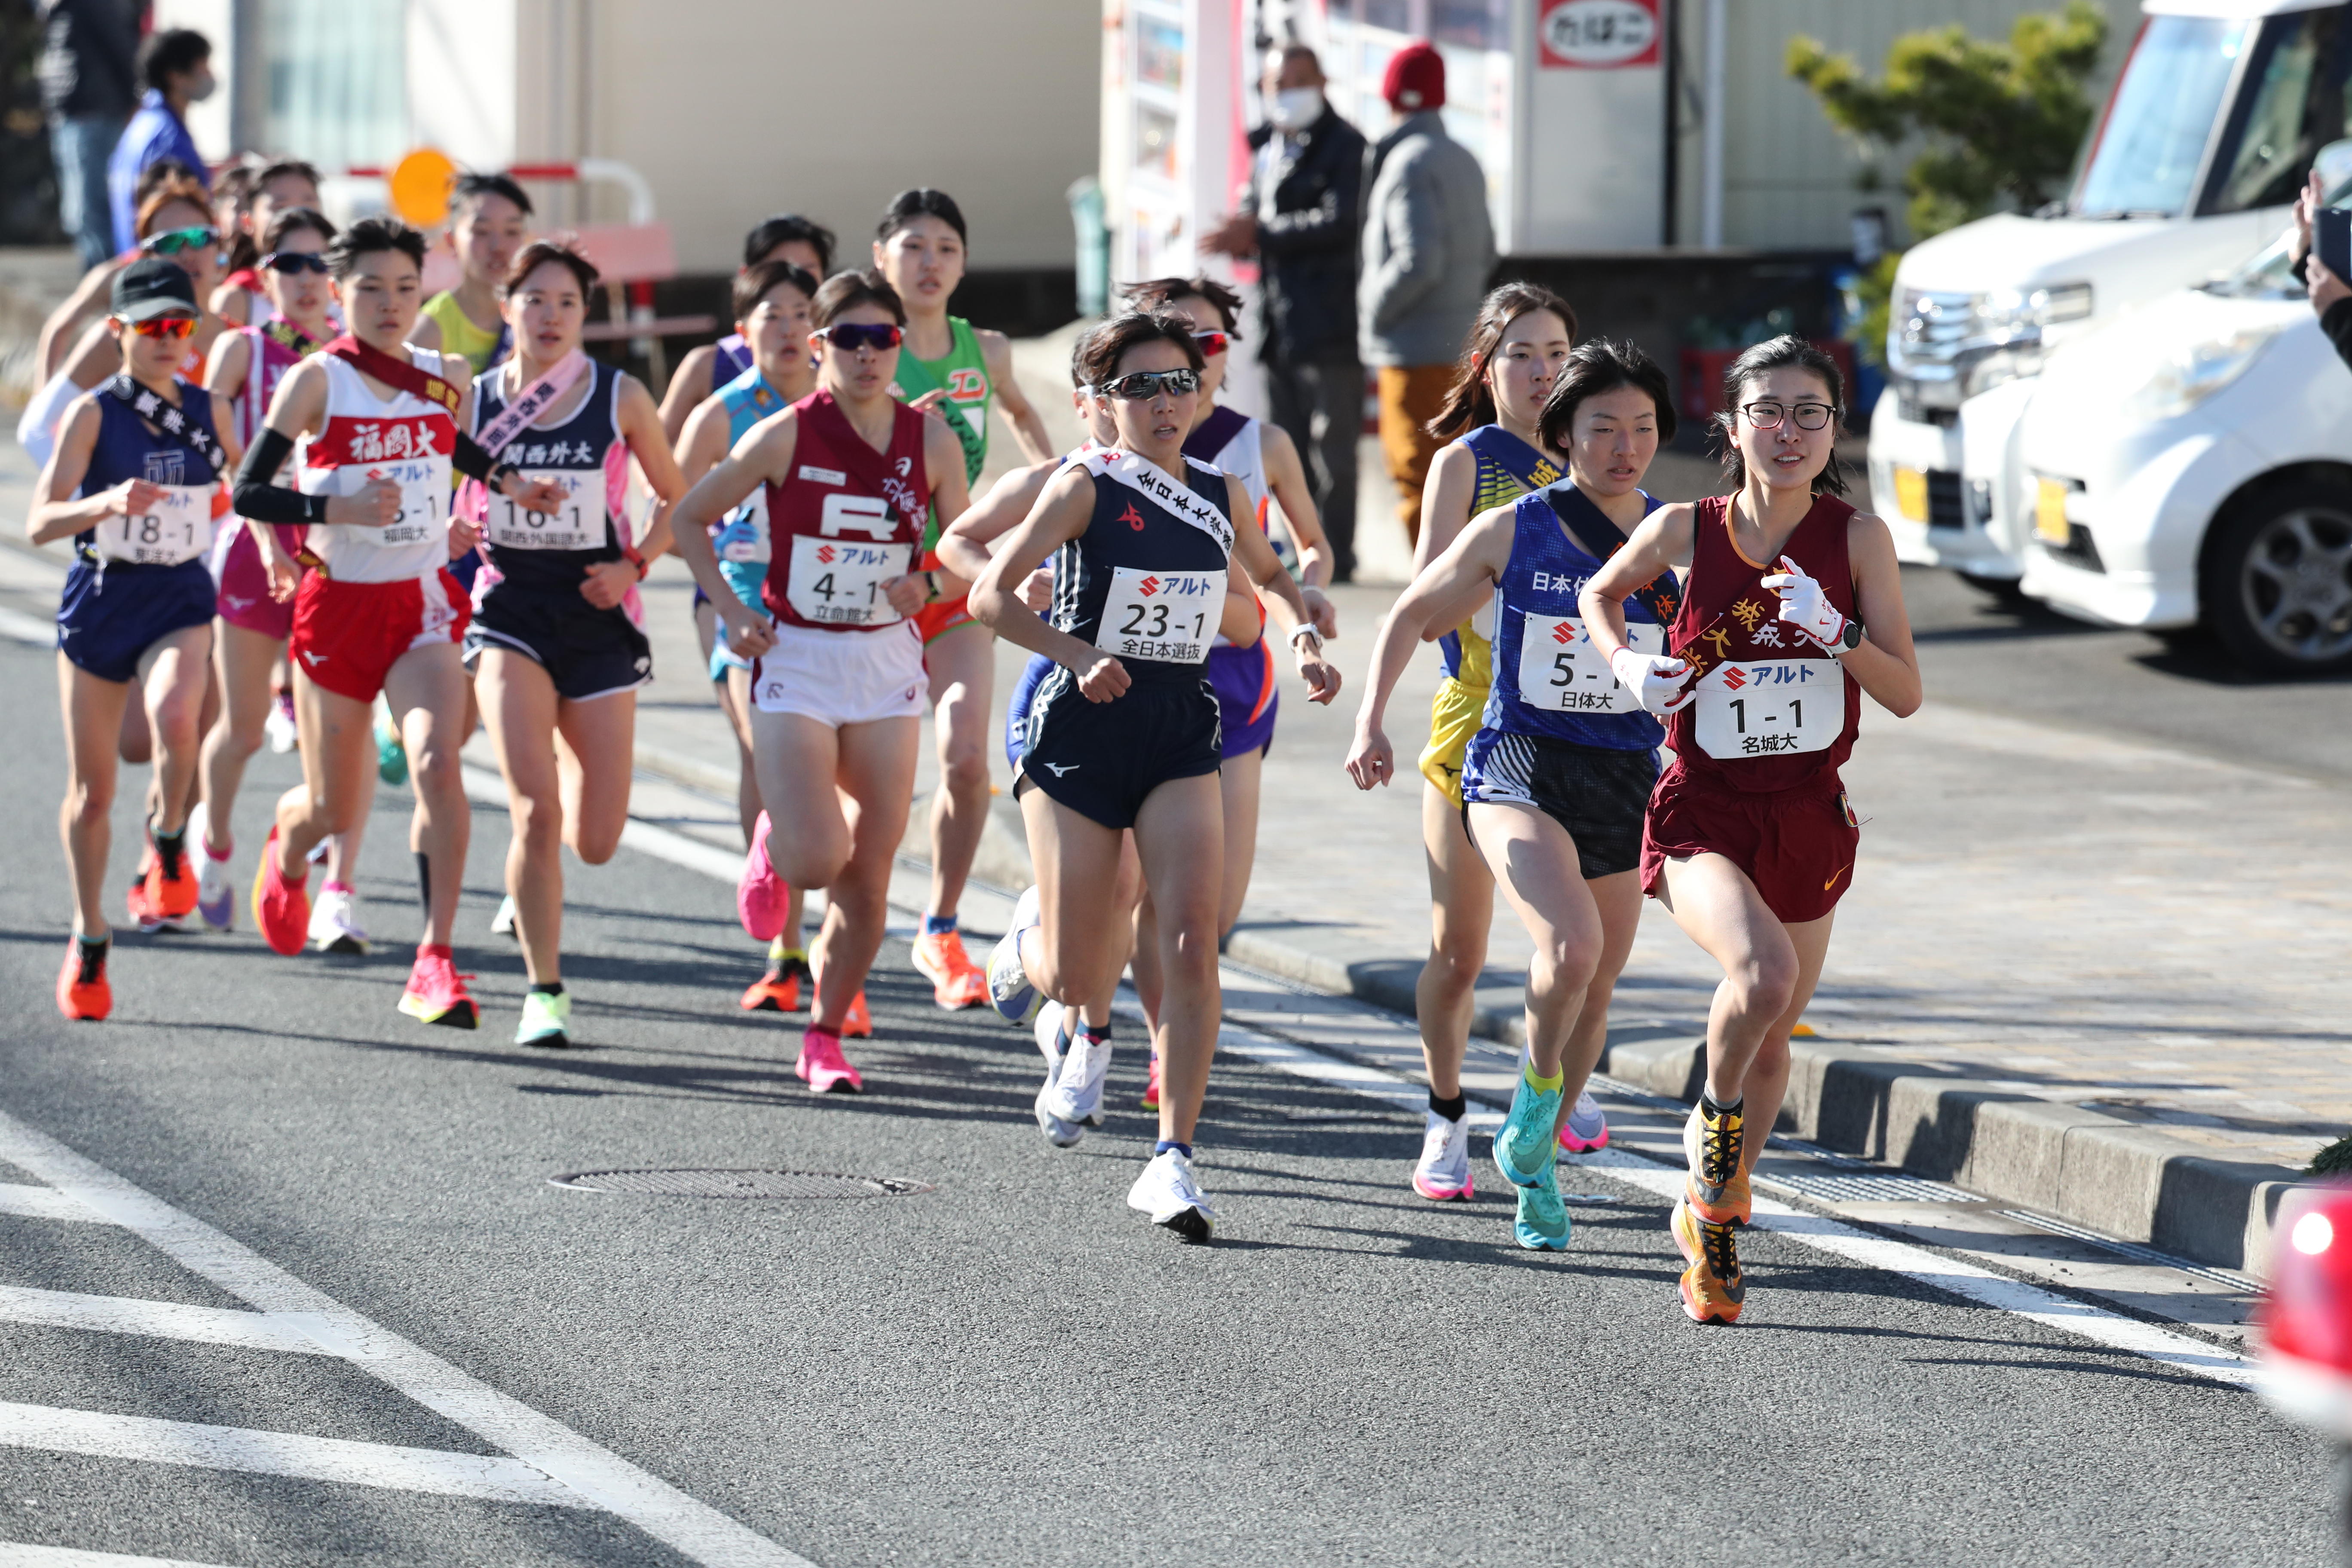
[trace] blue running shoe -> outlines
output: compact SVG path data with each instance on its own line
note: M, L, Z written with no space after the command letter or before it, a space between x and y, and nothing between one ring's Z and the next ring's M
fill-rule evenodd
M1563 1082L1548 1090L1538 1090L1529 1083L1523 1067L1507 1121L1495 1136L1492 1155L1501 1174L1517 1186L1527 1187L1545 1179L1557 1161L1556 1130L1560 1117Z
M402 739L387 713L378 711L374 723L379 776L386 785L395 787L404 784L408 777L408 761Z
M1538 1184L1516 1185L1515 1239L1522 1248L1536 1250L1566 1250L1571 1229L1570 1215L1558 1190L1555 1169L1546 1169Z
M1018 1026L1028 1025L1040 1012L1044 999L1027 976L1019 952L1019 934L1041 923L1041 898L1034 884L1020 896L1010 925L992 951L987 968L989 1002L1006 1021Z

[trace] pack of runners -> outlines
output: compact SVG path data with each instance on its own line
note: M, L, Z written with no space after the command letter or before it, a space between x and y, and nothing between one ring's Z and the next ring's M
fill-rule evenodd
M874 1033L864 989L885 937L890 868L913 805L922 715L933 719L930 883L910 959L943 1009L989 1005L1033 1035L1045 1063L1034 1121L1061 1148L1103 1123L1118 988L1130 979L1142 1010L1157 1141L1128 1201L1188 1240L1214 1230L1193 1147L1222 1013L1217 955L1247 897L1263 774L1287 679L1318 704L1337 698L1330 556L1299 452L1284 431L1220 403L1242 300L1211 278L1148 279L1076 342L1070 395L1087 438L1059 456L1013 374L1009 342L947 311L967 263L968 225L944 192L908 189L884 208L866 268L835 271L835 235L797 214L767 218L747 236L726 338L688 355L663 399L582 346L597 269L565 241L530 237L530 198L507 175L463 175L448 227L459 283L425 300L426 236L388 217L330 223L309 165L286 160L242 168L219 199L167 171L142 195L139 253L99 268L43 337L44 385L21 431L45 462L28 534L75 551L57 619L68 777L61 819L75 911L56 997L68 1017L103 1019L113 1006L105 877L119 763L152 763L128 917L145 931L234 929L236 795L264 741L299 749L302 774L259 834L249 915L273 952L367 952L354 867L380 776L409 784L422 936L398 1007L424 1023L474 1028L481 1016L453 952L471 819L457 752L486 728L512 816L500 916L529 973L517 1043L563 1047L578 1034L561 972L564 847L592 866L614 856L629 813L636 693L655 677L637 584L666 550L691 572L705 674L736 744L745 861L735 913L766 960L741 1008L806 1015L794 1071L818 1093L866 1087L843 1042ZM1531 936L1522 1072L1491 1153L1526 1248L1570 1245L1556 1162L1609 1141L1589 1083L1646 894L1722 966L1673 1228L1692 1318L1730 1322L1745 1300L1736 1237L1859 837L1838 779L1867 693L1899 715L1921 694L1887 531L1847 504L1834 448L1845 393L1833 361L1792 337L1740 354L1723 386L1727 495L1662 505L1641 484L1676 417L1666 377L1630 344L1588 340L1556 294L1510 283L1484 301L1440 418L1412 582L1379 626L1346 769L1360 789L1394 781L1385 708L1418 644L1435 640L1444 669L1419 763L1433 940L1416 993L1430 1093L1413 1190L1439 1203L1475 1194L1462 1068L1497 892ZM1034 877L983 967L965 951L958 914L989 812L995 639L1030 651L1002 737ZM1027 458L974 500L997 413Z

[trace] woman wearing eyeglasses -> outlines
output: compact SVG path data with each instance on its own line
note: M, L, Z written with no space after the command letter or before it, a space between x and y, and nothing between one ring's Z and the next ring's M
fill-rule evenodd
M688 494L672 520L677 547L719 614L733 651L753 660L751 691L755 763L762 803L739 889L739 913L749 935L767 942L781 931L792 889L826 889L830 909L810 954L817 994L794 1071L817 1092L862 1090L862 1078L842 1055L840 1038L885 932L888 873L909 810L926 685L915 611L962 592L960 578L916 566L929 513L951 522L968 505L961 448L944 423L890 396L905 322L900 300L878 273L839 273L817 289L809 342L819 356L817 391L755 426ZM744 605L721 571L706 530L764 483L772 553L758 608Z
M233 812L247 764L262 745L270 712L282 701L290 718L291 692L274 692L273 675L282 665L292 624L292 605L273 595L262 549L250 529L241 526L221 531L211 555L219 606L213 653L221 708L205 739L195 843L201 851L199 913L213 930L233 927L236 890L226 871L234 846ZM332 224L313 209L291 206L276 212L264 234L265 251L255 263L267 321L226 333L205 372L207 389L228 400L240 451L258 439L276 393L289 371L337 334L325 248L336 233ZM366 815L330 841L325 887L311 910L309 937L318 951L358 954L369 952L353 880ZM287 530L281 541L290 552L299 548L300 530ZM291 482L283 469L274 482Z
M1859 832L1838 773L1856 738L1863 691L1899 718L1917 710L1923 694L1890 535L1883 521L1850 507L1834 449L1843 385L1833 360L1801 339L1786 336L1747 349L1730 366L1724 387L1727 496L1659 509L1585 587L1580 602L1593 640L1623 686L1665 721L1675 758L1651 799L1642 853L1642 886L1726 972L1709 1016L1705 1089L1684 1131L1688 1175L1670 1224L1687 1265L1679 1288L1686 1314L1700 1323L1736 1321L1746 1294L1734 1229L1750 1217L1749 1173L1773 1127L1789 1076L1788 1041L1820 977L1836 904L1851 885ZM1628 643L1624 602L1659 572L1687 564L1684 600L1661 650Z
M55 989L58 1007L68 1019L104 1019L113 1000L106 968L110 929L102 908L119 742L134 681L140 684L155 751L140 873L129 894L130 913L145 927L186 916L197 901L197 879L186 863L184 805L193 794L215 594L205 559L211 545L221 479L236 458L219 435L227 409L182 374L200 313L196 286L183 268L145 257L116 275L109 317L122 373L71 404L38 483L26 534L34 545L71 537L76 556L58 609L59 665L69 778L61 826L73 882L76 931Z
M1202 670L1223 610L1231 556L1279 598L1278 621L1308 625L1304 605L1262 532L1234 524L1251 510L1243 483L1183 454L1196 416L1202 357L1187 318L1130 311L1108 321L1085 340L1078 371L1116 425L1118 446L1073 456L1004 542L971 595L974 613L1000 635L1056 662L1036 696L1015 782L1037 876L989 962L990 999L1007 1018L1025 1022L1047 998L1080 1009L1114 982L1128 955L1128 930L1118 901L1121 834L1129 830L1156 905L1163 993L1153 1041L1164 1066L1159 1144L1128 1202L1189 1241L1208 1239L1216 1215L1192 1173L1192 1142L1221 1015L1215 931L1223 862L1218 706ZM1111 1046L1082 1035L1070 1043L1057 1087L1055 1115L1068 1121L1097 1120ZM1055 595L1050 623L1024 607L1017 591L1050 553L1055 555ZM1309 678L1318 689L1337 682L1319 658Z
M599 273L570 247L541 240L522 249L502 289L513 354L475 380L472 436L492 456L569 494L554 510L531 510L504 498L488 499L480 546L488 568L478 577L464 654L508 789L514 825L505 871L530 982L515 1043L551 1048L570 1044L571 1001L559 973L564 846L591 866L610 860L626 821L633 769L635 691L652 680L650 645L634 617L629 595L669 542L668 510L685 489L649 391L629 374L587 359L580 342ZM642 539L632 538L626 468L633 458L657 500Z

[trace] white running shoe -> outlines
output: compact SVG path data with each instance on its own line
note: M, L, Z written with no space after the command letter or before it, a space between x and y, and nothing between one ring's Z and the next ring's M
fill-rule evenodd
M1057 1147L1066 1148L1076 1145L1085 1134L1083 1126L1055 1115L1050 1108L1063 1064L1064 1055L1061 1027L1066 1010L1061 1003L1048 1001L1036 1018L1035 1037L1046 1064L1045 1079L1034 1103L1034 1116L1043 1133Z
M190 814L184 837L187 857L199 867L198 912L207 929L226 932L234 929L237 889L229 875L226 858L215 859L206 847L208 838L208 816L205 803L199 802Z
M1213 1233L1215 1212L1197 1184L1191 1160L1172 1148L1155 1156L1132 1185L1127 1200L1130 1207L1147 1213L1154 1224L1169 1229L1189 1242L1206 1242Z
M515 937L517 930L517 907L511 896L503 897L489 926L490 934Z
M280 691L274 694L273 701L265 721L265 733L269 750L274 753L282 754L292 752L298 742L298 731L294 709L289 693Z
M1467 1116L1452 1121L1433 1110L1427 1110L1423 1149L1412 1176L1412 1186L1422 1196L1434 1202L1466 1201L1475 1196L1469 1146Z
M1056 1117L1071 1122L1083 1122L1098 1127L1104 1124L1103 1100L1106 1079L1112 1054L1112 1042L1108 1038L1090 1042L1081 1031L1072 1031L1054 1090L1046 1104Z
M315 952L362 956L370 952L370 941L360 921L357 894L341 889L322 889L313 903L307 934Z
M1021 894L1008 929L993 948L986 970L990 1003L1007 1022L1019 1026L1029 1024L1038 1014L1044 999L1027 975L1020 956L1018 939L1022 931L1041 923L1041 897L1034 884Z

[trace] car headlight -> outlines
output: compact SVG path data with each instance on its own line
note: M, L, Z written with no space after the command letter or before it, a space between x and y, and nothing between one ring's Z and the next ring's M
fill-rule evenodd
M2144 383L2126 400L2126 413L2147 424L2182 416L2240 378L2283 328L2283 324L2250 326L2173 348L2159 354Z
M2082 282L2019 289L1999 289L1978 296L1971 303L1970 353L1964 353L1960 392L1963 398L1973 397L2011 381L2038 374L2042 365L2043 332L2049 325L2090 317L2094 306L2093 285Z

